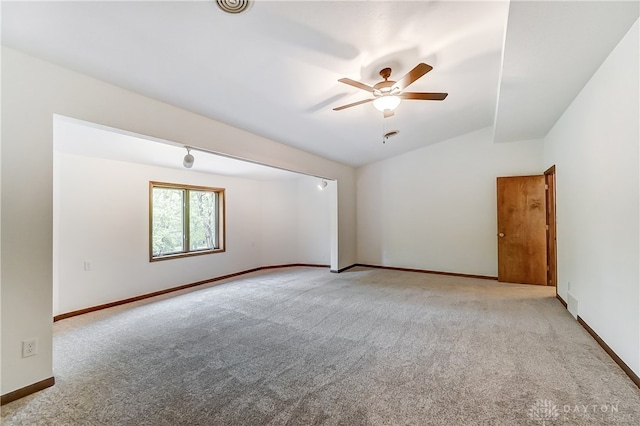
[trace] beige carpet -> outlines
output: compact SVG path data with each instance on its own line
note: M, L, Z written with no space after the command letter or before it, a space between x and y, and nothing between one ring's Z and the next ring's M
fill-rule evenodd
M505 284L485 280L360 268L333 275L324 269L295 267L249 274L222 283L60 321L54 325L54 370L56 386L2 407L2 423L8 425L489 425L640 424L640 391L554 297L554 288Z

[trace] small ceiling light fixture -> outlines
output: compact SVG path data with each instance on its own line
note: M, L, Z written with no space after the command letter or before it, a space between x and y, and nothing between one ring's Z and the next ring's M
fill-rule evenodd
M318 188L321 190L323 190L328 184L326 180L325 179L321 179L321 181L318 185Z
M183 166L186 168L191 168L193 165L195 160L194 156L190 154L190 149L189 147L185 147L187 151L187 153L184 157L183 162Z
M218 7L223 11L232 14L238 14L248 10L252 3L252 0L216 0Z

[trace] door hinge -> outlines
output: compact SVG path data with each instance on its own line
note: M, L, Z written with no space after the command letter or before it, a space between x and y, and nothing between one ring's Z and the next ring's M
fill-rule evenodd
M547 271L550 271L550 268L548 264L547 267Z
M548 190L549 188L548 184L545 184L545 190Z
M546 225L546 229L548 232L549 228L549 225Z

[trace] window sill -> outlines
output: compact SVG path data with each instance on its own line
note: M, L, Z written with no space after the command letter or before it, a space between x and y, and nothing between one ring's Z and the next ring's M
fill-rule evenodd
M161 256L154 257L150 257L149 261L151 262L162 261L172 259L183 258L211 254L226 252L224 248L219 248L221 249L206 250L183 253L170 254Z

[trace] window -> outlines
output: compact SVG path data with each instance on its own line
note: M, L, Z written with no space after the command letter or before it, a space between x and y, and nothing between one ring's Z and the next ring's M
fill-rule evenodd
M155 182L150 182L150 261L194 255L205 254L224 251L224 189Z

